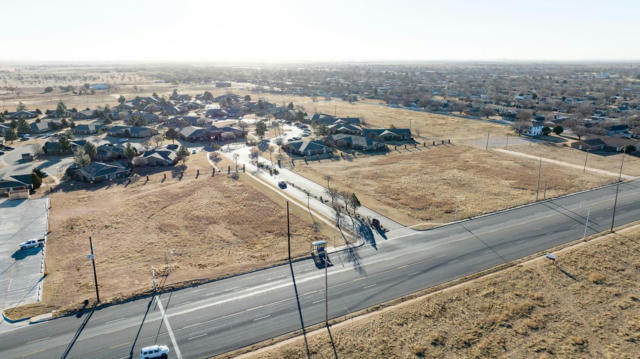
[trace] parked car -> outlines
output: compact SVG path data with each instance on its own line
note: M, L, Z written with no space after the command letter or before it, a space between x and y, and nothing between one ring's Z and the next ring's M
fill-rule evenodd
M194 154L198 153L197 152L196 149L192 149L191 153Z
M20 250L24 250L39 247L43 247L45 243L45 239L43 238L41 239L34 239L23 242L19 244L19 246Z
M168 346L160 345L154 345L152 346L145 347L141 349L140 359L151 359L160 358L164 359L168 358L169 350Z
M282 181L278 182L278 184L279 188L284 189L288 188L287 187L287 183L285 181Z

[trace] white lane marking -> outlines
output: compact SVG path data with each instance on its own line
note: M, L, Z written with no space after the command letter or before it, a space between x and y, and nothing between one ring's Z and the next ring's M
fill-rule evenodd
M159 309L160 309L164 323L167 329L175 351L176 355L178 359L182 359L182 355L180 351L176 341L175 336L169 322L162 303L159 297L156 297Z
M253 319L254 322L257 321L264 319L265 319L271 316L271 314L261 317Z
M188 338L189 341L194 340L198 338L199 338L203 337L207 335L207 333L204 333L191 337Z
M407 276L414 276L420 273L419 271L411 273Z
M115 322L125 319L123 318L117 318L119 319L115 319L105 322L105 325Z
M365 289L370 288L376 286L375 282L374 284L368 285L362 288Z
M317 300L312 302L312 304L316 304L324 302L324 299L320 299L322 300Z

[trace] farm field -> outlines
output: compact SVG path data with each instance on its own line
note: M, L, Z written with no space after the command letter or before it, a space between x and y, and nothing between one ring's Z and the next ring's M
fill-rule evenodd
M453 144L436 146L393 150L386 154L361 156L344 160L334 160L310 161L308 165L298 160L294 170L300 174L319 183L326 183L325 174L331 175L331 186L342 191L355 192L363 205L406 225L415 225L419 228L426 228L460 219L532 202L536 197L538 170L538 162L532 160L466 146ZM581 170L546 163L542 165L539 198L549 197L561 195L600 186L615 181L612 177L590 173L583 174Z
M341 323L331 328L332 339L323 328L308 336L309 350L313 358L333 358L335 349L338 357L359 358L450 358L473 357L524 358L608 358L630 358L637 354L640 338L640 260L637 254L640 249L640 230L637 226L628 230L609 235L556 252L559 259L557 267L544 258L536 259L454 287L403 303L355 320ZM305 357L306 352L303 339L299 338L243 356L251 359L292 358Z
M131 185L125 183L60 190L51 194L50 231L47 247L43 305L60 308L72 306L85 299L94 299L91 264L86 258L89 248L88 236L93 238L102 302L125 298L152 289L151 268L155 267L163 286L168 287L212 279L259 268L285 261L287 257L286 212L283 199L272 195L268 189L260 189L242 175L237 181L221 173L211 178L211 168L203 152L188 160L186 172L181 180L178 168L150 174L148 183L144 174L135 176ZM317 233L313 228L308 212L292 205L292 252L296 256L308 253L310 241L329 237L333 233L320 222ZM201 170L200 176L196 178L197 169Z

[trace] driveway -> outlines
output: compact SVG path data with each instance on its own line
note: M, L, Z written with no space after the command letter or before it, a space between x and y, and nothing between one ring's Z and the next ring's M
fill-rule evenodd
M0 202L0 310L22 304L38 302L42 284L44 251L47 247L19 251L18 244L29 239L43 238L47 231L48 225L48 217L49 199L19 200L10 200L2 198Z

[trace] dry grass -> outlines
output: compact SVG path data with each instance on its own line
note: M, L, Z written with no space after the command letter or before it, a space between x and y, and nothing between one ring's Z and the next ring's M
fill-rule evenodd
M610 153L606 155L591 153L587 154L586 152L556 144L534 144L530 145L509 146L509 150L543 157L583 166L586 158L588 167L609 171L615 173L619 172L623 154L616 154ZM634 176L640 176L640 158L626 155L623 170L623 174Z
M144 175L125 188L124 184L56 192L51 195L50 234L48 241L46 263L47 276L44 283L44 303L49 306L64 307L93 297L93 282L90 262L86 258L89 248L88 237L92 235L96 254L96 263L103 301L124 298L151 288L151 266L155 267L163 275L171 265L176 270L166 279L165 286L183 282L211 279L263 267L283 261L287 256L286 217L283 207L284 200L270 197L253 187L243 176L237 181L219 173L213 178L203 153L188 161L189 167L180 181L179 174L168 172L166 182L161 184L163 173L152 174L147 184ZM308 214L293 207L292 224L292 248L295 255L306 254L313 238L327 238L329 230L321 225L315 233ZM195 178L196 167L201 169L200 178ZM173 255L168 255L168 248L173 250Z
M483 358L487 357L510 358L635 358L640 350L640 228L569 248L559 254L558 269L543 258L398 306L351 323L346 322L331 329L338 358ZM303 340L298 339L290 343L250 355L251 358L298 358L306 356ZM326 330L309 338L309 346L313 358L332 358L334 353ZM598 281L592 281L593 273L597 273ZM569 278L563 271L572 275L575 279Z
M295 171L319 183L325 183L324 174L332 175L332 187L356 193L363 205L407 225L424 223L428 226L451 221L455 219L456 196L459 202L458 219L469 217L534 201L536 196L538 163L534 161L460 145L442 146L394 151L384 155L360 156L352 160L310 162L306 166L303 161L297 161ZM614 181L609 177L588 173L583 175L581 171L550 164L542 164L540 198L543 198L545 185L547 198L599 186Z

